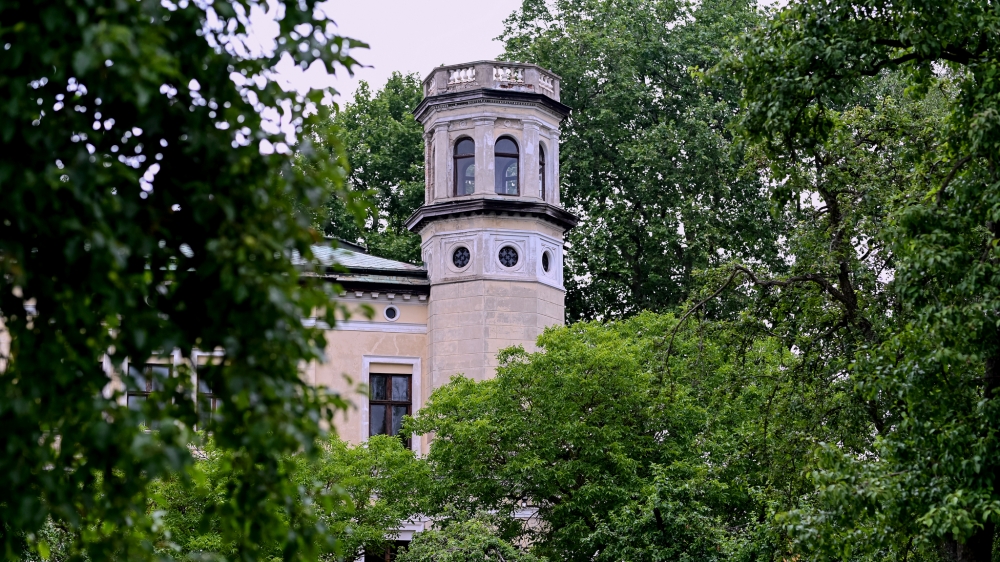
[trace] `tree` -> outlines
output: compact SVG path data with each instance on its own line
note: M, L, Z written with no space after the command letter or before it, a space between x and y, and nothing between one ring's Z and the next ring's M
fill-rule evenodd
M303 326L302 318L318 315L332 323L331 291L301 274L292 261L293 252L307 260L319 234L294 207L319 208L342 181L347 162L341 157L320 158L300 131L320 118L315 111L326 90L295 89L295 74L325 81L326 72L355 65L347 51L362 44L333 34L333 24L313 2L260 4L252 2L0 2L0 133L5 151L0 160L0 314L4 333L0 396L0 543L5 559L18 559L26 545L43 556L49 549L36 533L48 518L73 532L72 555L93 560L148 558L155 549L149 539L155 518L146 511L150 481L191 469L191 428L200 423L190 383L191 350L225 350L221 364L199 368L198 375L224 402L210 428L218 447L229 455L232 477L225 500L210 506L224 540L233 544L233 557L252 561L277 544L282 559L311 559L324 532L314 506L299 501L287 454L296 450L313 456L322 425L344 402L300 380L299 363L321 359L325 339L320 330ZM121 404L124 360L137 364L174 349L183 360L173 375L156 381L160 389L136 411ZM309 168L291 167L293 149L313 163ZM157 431L142 431L139 420L155 421Z
M545 562L544 558L540 559L517 548L497 535L496 517L486 513L480 513L468 518L459 513L454 519L435 523L444 527L416 533L409 546L397 558L397 562Z
M721 59L731 38L755 25L759 18L750 2L723 0L695 3L670 0L629 0L621 2L562 0L550 4L537 0L525 0L521 9L507 20L503 35L505 59L535 62L561 76L561 101L573 109L561 130L561 191L564 205L582 218L580 224L567 234L567 318L572 320L626 316L645 310L665 311L685 301L694 287L694 272L737 258L780 266L775 243L784 232L769 214L765 188L758 175L742 173L744 154L728 129L737 108L740 90L734 81L708 88L693 75L692 69L712 67Z
M822 2L807 0L784 7L759 31L748 36L726 69L737 72L746 89L741 127L777 161L802 161L837 134L838 111L863 91L871 78L895 69L907 90L919 96L944 89L955 93L941 98L943 118L922 136L932 142L921 143L907 135L895 139L912 160L906 178L907 192L894 209L882 239L894 257L892 289L900 304L893 311L895 326L887 336L858 351L856 387L870 398L883 397L892 407L895 421L879 434L872 453L861 457L830 443L821 451L815 476L822 492L814 509L790 514L789 528L801 534L801 548L818 557L841 557L852 548L877 548L896 532L919 532L916 541L940 545L942 554L952 560L987 562L995 558L996 525L1000 518L1000 447L997 441L1000 377L1000 234L996 228L1000 205L996 162L1000 128L993 116L997 111L998 17L993 6L985 2ZM783 199L795 195L793 190L778 191Z
M348 180L350 189L372 198L374 202L360 228L341 198L330 199L330 219L324 228L328 235L365 243L374 255L417 264L421 263L420 238L405 227L405 221L424 201L424 152L423 129L413 116L413 111L423 98L422 83L416 74L404 75L394 71L384 87L373 95L368 84L362 80L352 101L334 115L329 125L342 138L351 170Z
M628 320L603 324L594 322L547 330L539 339L540 353L527 354L518 349L505 351L495 379L479 382L457 377L435 392L407 429L435 436L427 459L440 485L433 491L436 514L452 508L469 514L486 509L505 516L528 507L538 509L533 524L506 518L497 530L502 539L531 545L535 554L561 560L716 560L773 548L757 536L766 522L759 516L784 490L766 486L771 473L785 469L781 436L803 419L797 399L772 382L785 365L794 366L793 358L771 342L740 348L739 338L724 325L706 323L682 329L673 343L666 335L678 325L673 316L645 313Z
M397 437L374 436L363 445L352 446L334 436L322 444L318 459L297 455L289 456L295 467L291 473L292 481L305 493L297 500L322 505L333 502L334 508L325 510L319 515L330 534L338 539L335 548L322 539L317 546L320 560L354 560L363 556L366 550L376 551L384 547L392 532L407 519L419 515L429 482L427 466L406 449ZM232 482L231 463L226 453L209 445L203 451L203 458L192 467L196 474L191 480L172 475L155 483L151 510L160 513L158 544L166 554L173 550L182 555L225 555L233 552L235 544L223 538L219 517L212 515L212 506L227 499ZM281 544L263 545L271 556L280 557Z

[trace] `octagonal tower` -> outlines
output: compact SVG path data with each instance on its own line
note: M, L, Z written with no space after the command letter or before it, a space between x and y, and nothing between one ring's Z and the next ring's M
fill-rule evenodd
M459 372L478 381L494 376L498 350L517 344L533 351L536 339L545 327L564 323L563 235L577 220L559 205L559 126L570 110L559 102L559 77L535 65L490 60L435 68L423 82L425 96L414 114L425 130L425 204L408 220L407 227L422 236L422 252L431 285L428 326L431 385L436 388Z

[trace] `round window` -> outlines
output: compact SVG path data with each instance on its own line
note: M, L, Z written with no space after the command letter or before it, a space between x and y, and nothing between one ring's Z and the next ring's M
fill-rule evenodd
M544 252L542 256L542 267L545 272L548 272L550 268L550 263L549 252Z
M399 311L397 307L393 306L387 306L384 311L384 315L387 320L392 321L396 321L399 316Z
M470 261L471 255L470 251L465 247L458 247L453 253L453 264L459 268L463 268L468 265Z
M518 254L515 248L508 246L504 246L499 252L498 256L500 263L506 267L514 267L518 262Z

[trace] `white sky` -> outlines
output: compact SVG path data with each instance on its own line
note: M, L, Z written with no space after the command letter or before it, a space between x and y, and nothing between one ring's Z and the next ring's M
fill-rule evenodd
M365 80L375 89L382 87L392 71L417 72L423 79L435 66L495 58L502 52L502 45L493 39L502 32L504 19L521 6L520 0L330 0L323 10L337 22L339 34L367 42L371 48L355 50L353 56L369 68L359 68L352 79L338 67L338 75L332 82L340 94L335 98L339 105L350 100L360 80Z

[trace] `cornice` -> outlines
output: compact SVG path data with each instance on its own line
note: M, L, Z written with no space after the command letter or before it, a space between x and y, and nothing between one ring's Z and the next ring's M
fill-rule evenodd
M418 232L431 222L451 217L490 214L516 216L530 216L539 218L560 227L564 232L578 224L578 218L564 209L547 203L513 198L509 199L479 198L446 201L420 207L405 223L408 229L413 232Z

